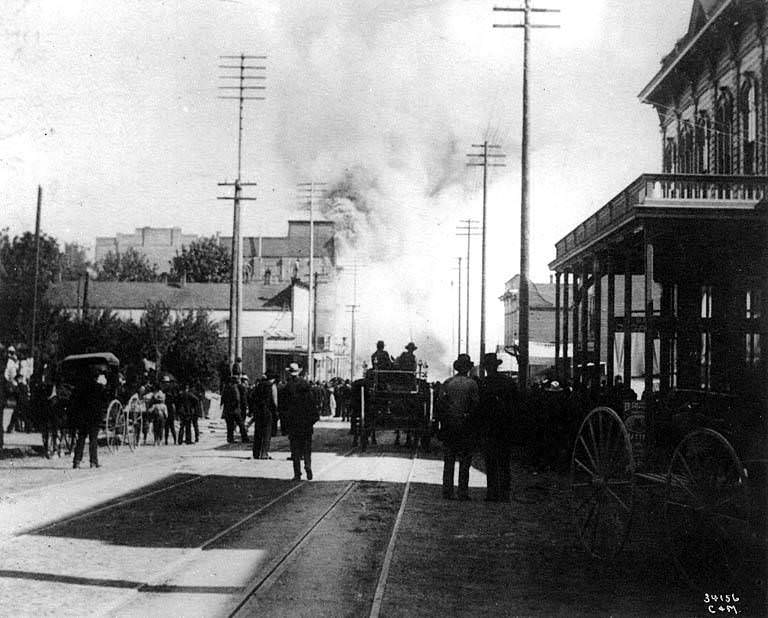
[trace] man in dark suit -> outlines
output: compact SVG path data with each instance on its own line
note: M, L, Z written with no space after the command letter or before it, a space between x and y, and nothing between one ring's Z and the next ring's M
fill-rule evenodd
M73 461L73 468L79 468L83 457L85 440L88 436L90 467L100 467L98 460L98 435L101 421L105 411L108 397L106 372L107 367L99 365L88 369L88 375L83 377L75 388L72 409L75 413L77 436Z
M517 391L512 379L498 373L498 367L501 363L495 353L484 354L483 364L487 376L480 382L480 429L482 437L483 449L486 466L487 486L486 501L509 501L511 480L510 475L512 434L513 430L513 416L517 408Z
M311 464L311 455L313 428L314 423L320 418L309 385L301 376L301 367L296 363L291 363L287 369L288 375L288 380L279 401L289 438L294 474L293 480L301 480L301 462L303 458L307 480L312 480L313 476Z

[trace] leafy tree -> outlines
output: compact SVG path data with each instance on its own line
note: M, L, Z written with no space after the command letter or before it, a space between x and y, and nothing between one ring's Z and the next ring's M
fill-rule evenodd
M143 350L148 358L156 363L156 371L160 373L163 362L163 358L172 341L172 334L170 326L170 308L161 301L154 303L150 301L145 306L145 312L140 321L140 337L144 344Z
M140 365L142 356L141 346L137 345L141 338L140 326L129 320L122 320L110 309L99 312L91 313L86 317L73 317L60 314L50 328L51 334L49 340L56 352L56 356L59 360L68 355L92 352L111 352L117 356L123 366Z
M151 264L146 256L133 248L120 253L109 252L97 266L98 270L98 281L134 281L149 282L158 280L158 268L156 264Z
M164 359L164 366L180 381L199 385L206 388L218 388L218 366L225 356L223 348L219 345L219 336L217 327L209 318L205 311L194 312L190 311L183 316L177 317L171 325L171 341Z
M226 282L230 280L232 263L230 251L219 243L214 236L193 241L188 247L182 247L182 252L172 259L171 277L179 279L185 274L188 281L204 283L205 282Z
M36 247L34 234L30 231L10 239L6 228L0 232L0 286L2 290L0 297L0 338L5 341L26 341L30 338L33 309ZM43 233L40 237L40 254L37 292L39 321L46 321L51 308L46 305L45 294L49 284L58 278L61 271L61 254L56 239Z

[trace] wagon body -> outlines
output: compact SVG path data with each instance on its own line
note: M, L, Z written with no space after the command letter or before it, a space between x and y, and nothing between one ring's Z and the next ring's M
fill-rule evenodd
M408 441L412 440L415 445L420 445L425 450L429 448L433 429L433 417L432 412L433 396L431 387L425 379L418 377L417 372L397 370L371 370L366 372L363 382L357 389L359 399L361 438L361 448L365 448L369 440L375 442L376 428L394 429L398 434L405 431Z

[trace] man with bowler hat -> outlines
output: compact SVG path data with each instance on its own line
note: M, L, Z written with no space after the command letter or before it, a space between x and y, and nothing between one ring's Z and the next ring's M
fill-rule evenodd
M487 485L486 501L509 501L511 480L510 475L511 453L511 444L513 428L513 416L517 407L517 397L516 388L512 379L498 373L498 367L502 361L498 359L495 353L486 353L482 361L486 376L480 383L480 392L479 421L486 467Z
M443 499L452 499L454 494L454 472L456 459L459 463L458 500L470 500L468 489L469 470L476 440L473 426L479 401L479 392L477 382L468 375L474 365L469 355L461 353L452 365L457 374L445 381L441 388L437 406L439 425L439 436L444 444Z

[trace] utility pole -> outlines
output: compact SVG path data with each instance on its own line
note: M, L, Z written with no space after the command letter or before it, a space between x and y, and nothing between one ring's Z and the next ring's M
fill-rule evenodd
M524 24L494 24L493 28L524 28L522 134L521 149L521 242L519 308L519 336L518 381L521 389L526 390L528 386L529 374L529 246L530 239L529 222L529 176L528 169L529 147L529 119L528 115L529 99L529 86L528 77L530 34L531 28L559 28L559 25L549 24L530 24L530 13L559 13L559 9L534 8L530 6L532 0L524 0L524 8L494 7L493 11L513 12L524 13Z
M467 153L467 157L480 157L480 163L473 159L467 165L471 167L483 167L482 229L481 254L481 293L480 322L480 353L478 365L479 376L484 377L483 361L485 353L486 282L486 257L487 207L487 185L488 167L505 167L504 163L489 163L488 158L503 158L507 155L500 153L489 154L488 149L500 149L499 145L490 145L486 139L481 145L473 144L472 148L482 148L481 152Z
M457 308L458 312L457 329L457 357L461 352L461 292L462 292L461 285L461 269L462 257L457 257L458 263L458 291Z
M356 254L353 262L347 265L338 265L340 269L348 268L352 270L353 278L353 304L345 306L351 313L351 327L350 350L350 379L354 381L355 369L356 341L356 310L361 306L357 304L357 278L359 266Z
M321 280L321 273L317 272L314 272L313 279L314 287L313 310L313 331L315 340L317 340L317 331L318 333L317 324L317 318L318 296L317 291L319 285L328 283L327 278L323 277Z
M233 200L232 270L230 284L229 355L230 367L234 362L236 357L242 357L242 336L240 328L242 315L242 243L240 202L245 201L256 201L255 197L245 197L241 195L241 188L245 186L256 186L254 182L245 182L241 180L243 116L244 102L250 100L265 100L264 96L257 96L249 91L265 91L265 85L250 85L252 80L265 80L266 65L249 64L253 61L266 60L266 56L240 55L219 56L224 63L218 66L226 72L220 78L226 80L238 80L238 86L220 85L219 89L224 91L237 90L238 94L222 94L218 98L239 101L236 181L219 183L218 186L234 186L234 197L217 197L221 200ZM239 64L233 61L240 60Z
M478 221L473 219L460 220L461 225L456 228L457 232L456 236L466 236L467 244L466 269L467 274L466 287L466 321L465 344L465 353L469 353L470 314L470 263L471 237L480 235L480 228L477 227Z
M307 374L310 381L314 380L314 336L315 338L313 312L315 301L314 278L314 214L313 201L315 196L322 193L325 183L312 182L297 183L298 189L300 197L307 201L303 202L309 209L309 277L308 283L309 289L308 311L307 328L307 337L308 365Z
M34 277L33 300L30 348L34 359L37 355L35 350L36 338L36 325L37 319L38 297L39 272L40 268L40 232L41 214L42 188L38 184L35 235L35 270Z

